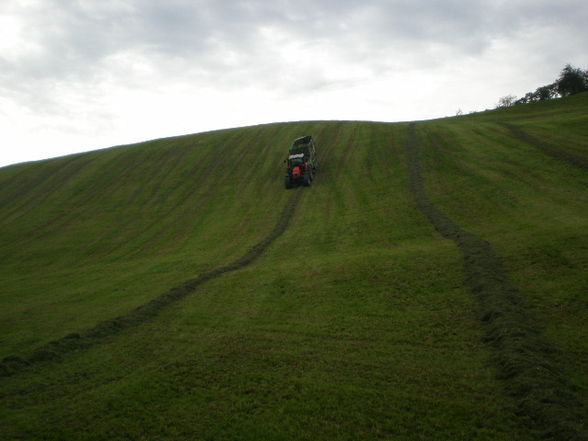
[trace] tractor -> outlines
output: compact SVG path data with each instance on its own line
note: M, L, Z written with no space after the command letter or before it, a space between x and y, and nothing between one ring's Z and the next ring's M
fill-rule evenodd
M289 189L297 185L301 184L305 186L310 186L314 176L318 163L316 157L315 143L310 135L295 139L289 149L289 156L285 161L287 164L287 172L285 178L285 188Z

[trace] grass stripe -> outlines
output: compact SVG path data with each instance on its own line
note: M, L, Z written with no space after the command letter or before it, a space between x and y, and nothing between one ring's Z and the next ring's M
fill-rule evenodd
M15 356L5 357L0 365L0 376L10 376L33 364L40 362L59 359L65 354L87 348L99 343L104 339L117 334L125 329L139 325L154 317L164 308L182 299L192 292L200 285L223 274L240 269L250 264L262 254L269 245L285 232L298 204L303 191L299 189L292 193L273 230L265 238L250 249L242 256L230 264L208 271L173 288L149 302L134 309L127 314L101 322L92 328L80 334L74 333L54 341L35 350L32 356L25 360Z
M584 170L588 170L588 160L574 154L551 146L534 137L519 127L514 125L502 122L501 125L507 128L511 131L515 138L537 148L547 154L553 157L563 161L573 166Z
M472 233L463 230L430 202L425 190L419 162L419 145L414 123L408 126L408 135L405 146L409 170L409 187L419 209L442 236L455 242L463 255L466 286L479 300L480 318L485 328L485 342L493 348L493 360L498 370L499 378L503 380L507 391L516 401L519 416L527 424L534 435L541 439L566 440L588 440L588 429L584 420L585 411L564 378L556 360L556 351L546 342L523 304L520 292L512 286L499 258L495 255L490 244Z

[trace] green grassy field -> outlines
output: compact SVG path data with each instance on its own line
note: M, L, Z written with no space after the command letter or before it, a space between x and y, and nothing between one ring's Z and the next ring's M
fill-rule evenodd
M315 122L273 124L177 137L0 169L0 359L6 357L0 384L0 440L494 440L585 439L585 422L576 415L588 408L588 173L583 164L588 158L588 93L566 99L459 117L415 123ZM486 306L468 283L468 257L455 242L444 237L423 211L414 187L414 160L411 148L418 152L418 170L427 201L462 229L489 243L521 301L516 305L551 356L531 359L557 373L553 388L563 420L536 397L543 384L531 385L522 400L513 390L517 383L504 374L482 316ZM95 335L88 331L109 319L128 317L133 310L189 280L235 262L270 235L290 204L296 204L287 227L249 262L211 278L151 317L117 332ZM283 189L284 158L290 141L307 133L315 136L321 167L311 188ZM33 356L38 349L73 332L79 334L80 344L49 361ZM505 331L504 343L518 339ZM540 425L542 414L553 430Z

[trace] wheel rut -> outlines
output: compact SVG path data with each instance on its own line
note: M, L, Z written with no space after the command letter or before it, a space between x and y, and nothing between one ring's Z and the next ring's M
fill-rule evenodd
M465 284L478 301L479 317L485 331L484 340L492 349L492 361L507 392L515 401L517 414L533 435L540 439L563 440L588 440L588 428L585 420L586 412L568 384L562 371L557 362L557 353L543 337L531 315L524 307L521 294L510 282L504 267L488 242L462 229L432 203L426 193L419 163L419 146L414 123L408 126L405 148L409 172L409 188L419 209L444 238L454 241L461 252L464 264Z
M5 357L0 364L0 376L10 376L38 363L53 360L59 360L66 354L88 348L100 343L105 339L115 335L126 329L139 325L155 317L166 307L184 298L196 290L199 285L222 275L245 267L261 256L270 245L286 231L302 195L302 189L296 189L290 196L273 229L265 238L253 246L243 255L232 263L208 271L175 287L144 304L137 307L126 314L99 323L92 328L79 333L73 333L35 349L31 356L25 359L15 356Z

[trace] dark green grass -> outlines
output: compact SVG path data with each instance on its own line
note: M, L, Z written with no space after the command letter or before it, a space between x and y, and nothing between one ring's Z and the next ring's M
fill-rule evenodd
M513 283L523 292L525 305L537 319L538 328L543 329L546 337L558 350L558 356L579 396L586 403L588 399L588 325L588 283L585 275L588 271L588 173L515 138L510 131L492 121L489 114L488 122L478 119L443 123L432 122L421 125L422 139L428 143L425 158L428 190L434 202L462 227L489 241L502 259ZM588 152L588 140L586 106L588 94L570 99L562 114L537 114L528 120L521 118L511 122L555 147L585 157Z
M42 343L118 315L204 270L233 260L261 239L272 228L288 196L283 192L267 191L280 178L282 153L278 148L271 154L264 154L262 149L276 142L286 144L295 134L271 125L267 130L252 128L237 132L178 138L55 161L52 174L41 182L34 173L17 175L5 177L7 197L11 191L22 193L17 203L11 203L2 211L3 225L2 231L4 264L2 268L2 356L29 350ZM86 165L72 176L60 162L70 164L81 161Z
M305 133L315 135L322 158L314 185L304 192L288 229L252 265L209 281L153 319L89 349L64 356L62 361L37 364L14 376L1 379L0 439L198 439L233 440L432 439L523 440L531 438L514 414L514 406L490 363L491 355L476 317L476 303L465 287L461 257L453 243L442 238L418 210L409 191L404 148L406 125L363 123L315 122L268 125L175 138L0 170L0 245L6 262L1 271L0 354L26 356L42 344L126 312L202 272L232 262L271 232L291 193L283 189L283 158L290 140ZM513 138L495 119L508 117L508 112L436 121L417 126L422 139L430 139L422 167L430 197L463 227L492 242L552 342L563 352L569 378L585 400L584 375L573 369L585 363L582 287L582 243L578 238L585 215L581 200L568 197L584 188L585 177ZM573 119L587 107L572 100L567 107L517 111L516 118L563 110ZM554 287L567 287L557 294L570 307L560 310L543 294ZM583 144L579 128L574 143Z
M295 274L304 269L304 264L267 267L263 272L253 268L212 281L192 302L183 302L155 321L52 371L49 378L33 373L14 388L40 388L34 399L51 401L37 408L28 395L12 397L9 405L26 409L25 418L10 420L18 434L30 420L50 415L54 423L30 431L35 436L50 428L66 439L90 426L96 440L114 435L138 438L146 434L153 439L175 438L179 434L188 439L357 439L378 437L398 439L510 439L517 432L504 416L504 398L498 393L490 372L484 368L484 350L476 330L476 323L468 313L471 300L450 285L459 281L459 274L444 275L435 282L410 279L409 273L436 271L418 258L426 248L380 255L314 263L313 277L302 284ZM370 287L349 289L359 275L376 274L380 282L364 283ZM443 248L428 260L434 267L449 256L458 261L451 249ZM381 262L406 261L403 267ZM87 409L76 413L78 405Z

